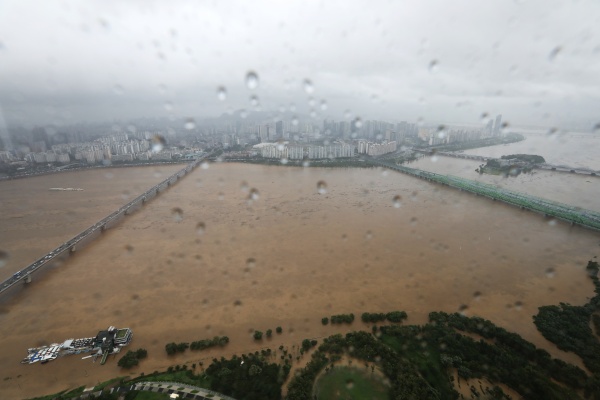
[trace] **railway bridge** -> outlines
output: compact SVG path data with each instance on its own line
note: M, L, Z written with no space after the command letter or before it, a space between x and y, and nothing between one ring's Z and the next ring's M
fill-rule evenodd
M547 217L551 217L571 223L573 225L579 225L591 229L600 230L600 213L565 204L552 201L519 192L497 187L492 185L450 175L444 175L389 163L385 163L377 161L370 161L375 165L387 168L429 181L434 182L489 198L496 201L500 201L520 208L530 210L542 214Z

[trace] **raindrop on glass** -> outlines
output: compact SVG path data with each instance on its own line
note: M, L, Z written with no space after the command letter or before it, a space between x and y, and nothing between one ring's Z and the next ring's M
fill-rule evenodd
M350 119L352 116L352 115L351 111L347 109L347 110L344 111L344 116L346 119Z
M209 168L209 163L205 161L201 163L201 168L205 170Z
M243 192L248 192L249 188L248 183L246 181L242 181L240 184L240 190Z
M439 63L438 61L434 59L435 60L430 61L428 68L431 73L435 73L438 71L439 67Z
M548 56L548 60L552 62L553 61L555 60L562 50L561 46L557 46L550 52Z
M555 269L551 267L550 267L546 269L545 274L547 278L553 278L555 275Z
M223 86L219 86L217 89L217 99L220 101L225 101L227 97L227 92L225 87Z
M161 135L156 134L152 138L152 151L153 153L157 153L161 151L164 147L166 144L166 139Z
M9 257L10 258L8 253L6 251L0 250L0 268L5 266L8 261Z
M202 235L205 231L206 227L204 222L198 222L196 226L196 232L198 235Z
M178 207L174 207L171 211L173 217L176 222L180 222L183 218L183 211L182 209Z
M402 204L401 203L402 198L401 197L400 195L397 195L393 197L393 204L394 208L400 208Z
M284 157L280 159L281 164L286 165L288 163L288 159Z
M256 266L256 260L253 258L249 258L246 260L246 264L247 268L252 269Z
M327 111L328 106L326 100L321 100L320 105L321 110L325 111L326 109Z
M482 293L480 291L476 291L475 293L474 291L473 297L475 301L479 301L481 298Z
M169 112L173 111L173 103L169 101L166 101L164 105L165 110L169 111Z
M258 106L259 102L258 97L256 95L252 95L250 98L250 104L254 107Z
M251 189L250 189L248 197L249 200L255 201L259 199L259 193L257 189L253 188Z
M196 125L195 120L192 118L187 118L184 125L185 129L190 130L194 129Z
M327 193L327 186L325 181L319 181L317 184L317 190L319 194L323 194Z
M361 121L360 117L356 117L355 121L354 122L356 128L361 128L363 126L362 119Z
M120 84L116 84L113 88L114 93L118 95L123 95L124 93L124 88Z
M259 78L257 74L253 71L249 71L246 75L245 81L248 88L252 90L257 88L259 85Z
M367 231L365 235L365 239L367 240L371 240L373 237L373 233L371 231Z
M299 123L299 121L297 117L295 115L292 119L292 125L297 126Z
M248 114L246 110L245 109L241 109L243 110L240 110L240 117L243 119L247 118Z
M308 79L304 79L303 84L304 89L307 94L310 94L314 92L314 87L312 82Z

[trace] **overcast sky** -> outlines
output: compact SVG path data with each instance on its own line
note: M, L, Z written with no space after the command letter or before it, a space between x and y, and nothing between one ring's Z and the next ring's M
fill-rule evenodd
M365 119L403 120L436 123L479 123L482 113L503 114L505 120L515 125L566 126L574 124L591 127L600 120L600 1L514 1L326 1L230 1L198 2L170 1L58 1L0 0L0 111L8 125L61 124L84 121L107 121L141 117L207 117L242 108L253 110L249 97L256 94L263 110L275 110L295 104L296 112L309 114L311 95L318 118L344 119L346 110ZM259 87L251 91L245 84L245 74L251 70L259 74ZM314 92L307 94L302 84L304 79L312 80ZM217 99L218 86L227 88L227 100ZM320 108L323 99L328 108Z

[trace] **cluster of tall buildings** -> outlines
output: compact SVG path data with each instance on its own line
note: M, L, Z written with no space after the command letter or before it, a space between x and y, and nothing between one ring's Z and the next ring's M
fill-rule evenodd
M152 134L148 132L132 137L125 133L119 133L106 136L98 139L92 142L74 143L68 143L52 145L50 150L42 152L32 152L25 155L23 160L33 163L68 163L72 161L83 162L90 164L106 161L130 161L137 160L161 159L163 160L172 158L172 152L168 151L163 151L156 153L152 153L150 147L150 139Z
M397 141L384 141L381 143L375 143L362 139L357 141L357 150L359 154L366 154L370 156L377 156L389 153L395 152L397 149Z
M339 143L328 145L304 145L281 143L262 143L254 146L258 150L260 155L264 158L272 158L298 160L305 159L326 159L355 157L355 146L344 143Z

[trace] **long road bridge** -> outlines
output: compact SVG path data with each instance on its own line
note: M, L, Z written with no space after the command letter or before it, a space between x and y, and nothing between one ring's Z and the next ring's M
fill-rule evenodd
M483 183L449 175L443 175L421 170L398 165L371 160L371 163L413 176L428 181L435 182L461 190L466 191L515 206L540 213L546 216L566 221L572 224L577 225L596 230L600 230L600 213L564 204L543 199L526 194L497 187L493 185Z
M204 160L210 156L210 154L195 160L182 169L146 191L104 218L38 259L0 284L0 294L1 294L20 282L30 283L33 273L42 269L46 266L53 264L54 260L66 258L69 254L75 252L98 237L104 231L114 226L126 216L139 209L145 203L153 198L159 193L165 190L194 169Z

